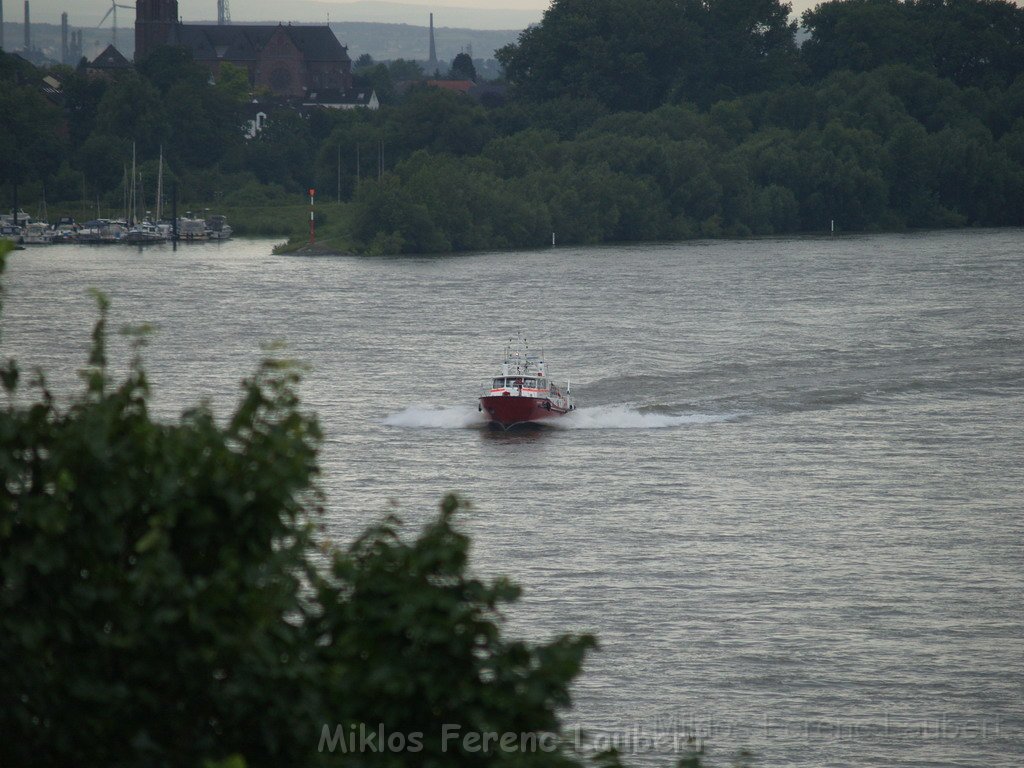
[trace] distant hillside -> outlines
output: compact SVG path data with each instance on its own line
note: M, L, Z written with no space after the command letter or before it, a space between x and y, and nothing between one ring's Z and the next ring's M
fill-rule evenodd
M488 0L486 8L481 0L466 2L462 0L434 0L437 4L425 4L363 0L339 2L317 2L313 0L290 0L286 3L276 0L233 0L232 5L232 18L240 23L258 19L309 22L346 22L356 21L367 22L415 24L426 23L430 12L434 13L435 22L477 29L499 29L522 28L541 20L542 9L507 8L502 5L521 6L523 0ZM192 21L197 13L210 14L216 4L211 0L203 0L199 3L193 2L181 11L186 21Z
M367 52L377 61L399 59L427 60L429 56L429 26L423 25L378 22L332 21L329 25L343 45L347 46L352 60ZM517 40L522 30L518 29L496 30L486 30L438 26L435 18L435 40L438 60L449 62L460 52L471 52L474 59L492 59L495 50ZM275 24L279 22L267 20L255 20L244 23L263 24ZM210 19L204 22L185 21L186 25L190 23L216 23ZM315 24L318 22L294 22L305 24ZM424 20L429 18L429 14L423 14Z
M342 44L346 45L353 60L368 52L376 61L399 59L427 60L429 53L429 26L368 22L331 22L331 27ZM517 39L521 30L480 30L446 27L434 27L438 60L449 63L459 52L468 51L476 59L493 59L495 50ZM60 57L60 25L32 23L32 46L38 49L55 61ZM84 28L84 54L91 59L111 42L111 31L107 29ZM18 52L23 44L23 24L10 22L4 25L8 52ZM134 53L134 38L133 27L118 29L118 49L131 60Z
M314 23L361 21L387 23L426 24L429 12L434 13L436 23L479 29L495 30L521 28L540 21L544 3L540 0L446 0L431 0L430 5L414 2L389 2L384 0L252 0L230 0L233 21L240 23L253 23L258 21ZM71 25L95 27L111 7L110 0L31 0L33 23L59 24L61 12L69 12ZM216 0L179 0L179 12L185 22L194 23L216 19ZM23 0L5 0L3 4L7 22L22 21ZM119 23L130 26L134 20L134 1L118 0L118 4L130 6L119 10ZM20 46L15 46L8 40L9 49Z

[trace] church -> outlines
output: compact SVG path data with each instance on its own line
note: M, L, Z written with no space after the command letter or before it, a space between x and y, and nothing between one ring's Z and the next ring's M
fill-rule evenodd
M135 59L140 60L161 45L180 46L190 50L196 62L207 65L215 78L222 63L226 62L245 69L254 88L265 88L278 96L299 98L316 91L347 91L352 88L351 59L328 25L184 24L178 20L178 0L136 0Z

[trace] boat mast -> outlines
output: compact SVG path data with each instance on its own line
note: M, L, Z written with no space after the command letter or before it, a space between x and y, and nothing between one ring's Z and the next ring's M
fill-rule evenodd
M136 194L136 145L133 141L133 155L131 177L130 206L130 220L127 222L130 227L134 224L135 214L137 205Z
M156 211L155 218L158 223L162 219L163 173L162 144L160 148L157 187L155 210Z

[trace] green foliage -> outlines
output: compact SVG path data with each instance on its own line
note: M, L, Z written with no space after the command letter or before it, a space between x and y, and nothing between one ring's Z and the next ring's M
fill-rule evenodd
M218 75L215 88L218 95L232 105L239 106L245 103L248 99L252 90L247 70L227 62L222 62L218 69Z
M788 20L789 6L773 0L642 0L625 4L609 0L556 0L545 13L542 24L524 30L518 41L496 53L510 81L527 99L542 100L564 96L595 99L614 110L650 110L670 100L688 100L706 104L731 95L774 87L796 77L798 56L794 40L795 24Z
M242 149L243 168L251 170L262 184L281 184L290 190L299 191L307 187L313 178L310 129L307 121L293 111L281 110L268 120L265 129L255 138L245 143Z
M356 727L423 734L421 752L362 753L359 764L389 766L513 764L523 766L578 766L568 752L480 753L442 742L442 723L458 724L463 731L559 734L559 711L570 705L569 688L594 640L564 635L542 645L505 638L501 610L519 597L519 588L504 579L482 580L468 574L469 540L455 524L463 502L445 497L439 516L413 537L404 536L395 517L372 527L343 552L318 546L319 494L316 486L319 427L297 402L298 368L287 361L269 358L243 386L239 405L221 422L203 405L185 412L175 424L158 423L148 415L149 383L137 353L123 382L110 379L105 346L108 302L99 296L100 311L81 391L68 407L59 407L43 385L36 397L19 390L16 363L5 364L2 379L9 396L0 414L0 732L0 763L5 765L306 766L352 763L354 756L324 748L324 736ZM148 329L131 330L139 351Z
M831 0L803 13L803 24L811 35L803 46L802 55L811 73L821 78L836 70L868 71L885 65L906 64L918 70L950 80L961 86L1006 87L1024 71L1023 9L1006 0L959 0L955 2L939 2L935 0Z
M388 253L446 251L451 249L450 241L445 238L432 220L425 204L415 201L396 176L387 173L380 181L372 181L360 185L356 192L353 222L353 235L363 242L366 250L371 254Z
M401 100L396 86L400 83L421 80L424 76L422 69L415 61L399 59L388 62L375 63L369 54L362 54L353 66L353 83L356 88L372 89L382 104L394 104Z
M158 46L136 65L137 72L163 94L168 94L175 85L186 83L195 89L201 88L209 78L208 70L195 62L190 51L184 47Z
M61 135L61 113L39 91L39 75L27 69L0 51L0 147L0 184L10 183L21 184L54 173L60 166L65 145Z
M396 59L388 63L388 67L391 77L395 82L421 79L424 75L422 68L415 60Z
M469 54L463 52L456 55L452 62L449 74L452 79L460 79L476 81L477 75L472 59Z
M435 88L419 87L411 91L399 109L394 109L387 114L386 137L389 151L410 154L421 149L456 155L474 155L480 152L493 135L493 129L488 119L486 111L461 95Z
M216 210L226 215L235 233L241 236L302 236L308 232L308 202L298 202L300 196L285 193L281 187L252 185L236 193L230 192L225 195ZM318 203L317 222L318 229L326 217L329 222L333 217L333 212L325 213L323 209L329 207ZM249 191L253 195L245 197Z
M68 122L69 136L72 148L81 146L88 138L96 126L96 120L99 106L108 86L107 80L98 78L90 79L77 69L62 78L65 101L65 113Z
M46 190L47 195L56 200L70 200L80 197L85 186L85 178L84 174L71 168L69 162L65 161L51 178Z
M96 128L93 134L116 138L136 143L138 152L144 155L156 155L160 146L170 137L170 130L164 109L165 102L158 88L146 79L133 73L125 73L108 87L97 108ZM113 157L114 162L121 158Z
M354 72L353 83L356 88L373 89L381 103L392 103L395 99L395 88L391 71L386 64L372 64L360 68Z
M569 139L589 127L596 121L609 113L608 109L595 99L573 99L566 96L538 103L522 101L515 101L503 108L492 113L491 117L502 135L511 135L521 131L536 130L552 130L562 139Z
M563 244L704 236L733 236L828 230L833 219L840 230L976 225L1019 224L1024 220L1018 201L1024 193L1024 114L1024 78L1006 93L961 89L948 81L899 65L859 74L839 71L814 86L796 85L717 103L705 112L691 105L667 105L645 113L607 112L590 102L561 99L528 106L522 102L485 114L499 132L483 149L484 164L471 157L459 162L421 157L412 166L399 159L389 195L421 207L429 222L425 238L402 233L400 222L374 227L375 216L390 222L380 202L372 211L356 199L357 240L376 251L410 252L428 244L444 249L538 246L550 241L545 223ZM532 218L509 215L519 209L532 211ZM465 199L493 203L468 205ZM418 143L435 148L425 136Z

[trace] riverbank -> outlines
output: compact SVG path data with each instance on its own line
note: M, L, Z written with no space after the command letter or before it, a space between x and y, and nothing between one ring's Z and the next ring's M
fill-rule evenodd
M276 254L318 255L352 255L357 253L352 236L352 204L335 202L315 205L316 233L315 242L310 243L309 232L309 205L304 206L301 226L292 229L286 242L280 244L273 249Z

